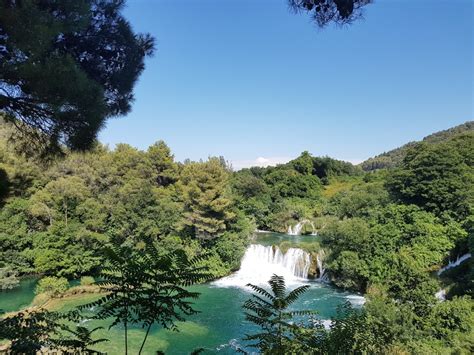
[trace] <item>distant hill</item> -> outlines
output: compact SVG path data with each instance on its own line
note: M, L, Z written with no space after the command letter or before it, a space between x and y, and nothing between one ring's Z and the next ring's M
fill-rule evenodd
M404 158L408 149L420 142L415 140L414 142L410 142L400 147L368 159L360 164L360 165L364 171L371 171L379 169L396 167ZM455 135L466 132L474 131L474 121L469 121L449 129L437 132L426 137L421 141L435 144L445 141Z

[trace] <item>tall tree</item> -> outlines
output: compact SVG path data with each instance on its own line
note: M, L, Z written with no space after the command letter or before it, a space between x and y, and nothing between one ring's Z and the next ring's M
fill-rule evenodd
M213 239L226 230L227 224L235 215L232 210L232 201L229 195L229 183L230 173L219 158L210 158L207 162L201 163L197 163L193 162L185 165L181 174L181 178L178 185L183 197L185 206L185 217L183 223L190 228L194 229L195 235L199 238L205 240Z
M154 175L156 183L160 186L167 186L176 181L177 177L177 167L174 161L174 156L169 148L164 141L160 140L148 148L147 153L154 171Z
M42 153L58 152L62 143L73 149L88 149L94 141L97 133L107 118L128 113L133 98L132 88L144 67L144 57L152 54L154 42L149 34L134 34L130 25L120 13L124 5L124 0L26 0L22 1L0 0L0 111L6 120L14 123L20 136L27 136L29 149L41 149Z

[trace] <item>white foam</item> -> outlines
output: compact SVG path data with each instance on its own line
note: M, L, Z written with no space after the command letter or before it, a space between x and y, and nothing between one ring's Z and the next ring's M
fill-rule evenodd
M239 271L227 277L222 278L213 282L213 285L220 287L244 287L249 283L259 285L265 285L270 279L273 274L283 276L287 285L298 284L307 281L308 272L311 263L310 254L301 249L295 248L290 248L285 254L277 247L252 244L248 247L242 260L241 267Z
M358 295L349 295L345 297L347 298L347 300L354 306L360 306L364 305L366 301L365 297Z
M317 233L315 229L314 223L308 220L304 220L299 222L293 227L291 225L289 226L288 227L287 234L292 235L300 235L303 227L306 224L310 224L312 228L312 232L311 235L317 235Z
M444 289L442 289L438 291L435 295L436 298L440 301L445 301L446 299L446 290Z
M323 319L322 321L321 319L321 322L325 329L328 330L331 328L332 324L332 320L327 319Z

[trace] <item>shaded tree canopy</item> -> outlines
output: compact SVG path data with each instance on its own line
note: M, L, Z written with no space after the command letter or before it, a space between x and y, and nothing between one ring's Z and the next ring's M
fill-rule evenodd
M449 215L460 221L472 215L474 196L474 141L474 131L453 136L450 140L436 144L421 143L409 150L398 168L393 171L386 184L388 189L396 199L406 204L415 204L437 215Z
M292 9L299 12L307 12L311 14L314 20L319 27L323 27L332 22L340 25L349 24L355 20L359 19L362 15L362 8L367 5L373 2L372 0L289 0L289 4Z
M28 144L34 143L33 148L45 153L60 150L61 143L72 149L87 149L94 142L97 133L107 118L128 113L133 98L133 86L144 67L144 58L153 53L154 39L148 34L135 34L130 25L121 14L124 0L28 0L22 1L0 0L0 111L6 119L16 125L16 133L21 137L28 137Z

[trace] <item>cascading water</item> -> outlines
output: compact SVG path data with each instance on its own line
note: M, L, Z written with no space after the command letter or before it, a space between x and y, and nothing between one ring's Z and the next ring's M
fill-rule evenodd
M317 267L319 274L319 278L318 276L319 281L324 282L326 282L328 279L327 275L325 272L324 264L323 263L325 255L325 253L323 249L321 249L318 253L316 259Z
M287 234L290 235L300 235L304 225L306 224L310 224L312 228L312 232L311 235L317 235L314 223L308 220L304 220L299 222L293 227L290 225L288 228Z
M456 260L455 261L451 261L444 267L439 270L438 270L437 274L440 275L447 270L458 266L466 260L472 257L470 253L467 253L461 256L458 256Z
M247 249L241 263L241 268L237 272L230 276L221 279L214 282L214 285L225 287L234 286L243 287L249 283L262 285L267 283L273 274L276 274L284 277L287 284L301 283L307 279L311 261L310 254L301 249L295 248L289 248L285 254L277 246L268 246L252 244Z
M299 222L293 227L290 225L288 228L287 234L290 235L300 235L301 233L302 228L304 224L303 222Z

